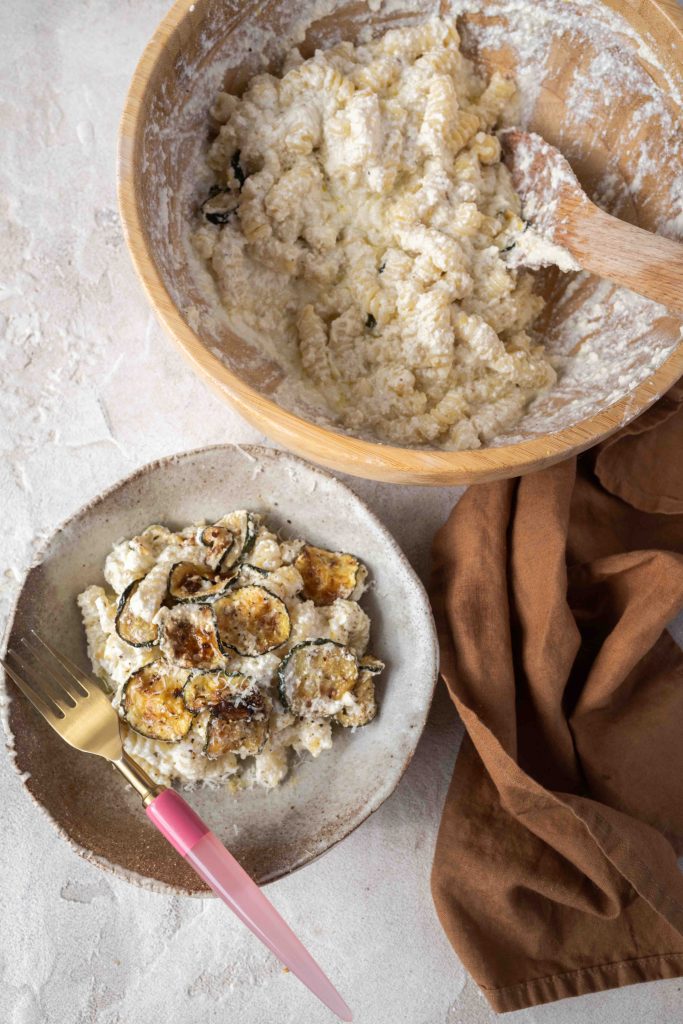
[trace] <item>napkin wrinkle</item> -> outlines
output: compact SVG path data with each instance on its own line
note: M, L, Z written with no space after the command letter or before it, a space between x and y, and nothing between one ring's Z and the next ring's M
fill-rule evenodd
M681 383L645 414L592 452L521 479L471 487L433 541L433 600L442 654L441 673L466 730L447 797L435 851L431 884L437 911L452 944L496 1011L502 1012L637 981L683 975L683 878L675 859L683 847L683 654L665 629L683 606L683 394Z
M561 796L551 793L521 770L514 760L510 759L494 737L467 706L457 704L469 735L482 740L482 730L487 733L486 739L490 745L483 758L498 791L502 807L542 841L546 854L550 851L563 862L567 888L561 889L552 880L551 887L555 899L560 903L608 917L616 916L630 892L630 887L625 887L621 878L602 862L593 863L576 845L576 837L585 835L599 845L599 840L588 824L567 799L566 806L575 820L548 835L548 823L564 817L565 803ZM516 888L540 890L541 880L536 870ZM598 826L595 831L600 835L602 831Z
M602 444L595 462L595 472L603 487L641 511L666 515L683 514L683 465L680 443L683 432L683 387L679 381L662 399L620 432ZM651 460L657 460L657 472L653 474Z

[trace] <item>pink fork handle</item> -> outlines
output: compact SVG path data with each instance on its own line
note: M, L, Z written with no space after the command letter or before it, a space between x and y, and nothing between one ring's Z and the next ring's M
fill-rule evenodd
M145 808L148 817L171 844L191 865L196 872L251 931L328 1007L343 1021L352 1021L351 1011L318 965L256 884L180 795L173 790L165 789Z

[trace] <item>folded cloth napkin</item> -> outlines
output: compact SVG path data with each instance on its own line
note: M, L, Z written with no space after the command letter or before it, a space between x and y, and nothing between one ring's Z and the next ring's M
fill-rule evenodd
M675 858L683 853L683 655L665 628L683 606L683 386L679 385L639 419L585 456L523 478L469 488L435 539L433 596L440 636L443 676L466 729L440 825L431 886L439 917L457 953L498 1013L635 982L683 975L683 876Z

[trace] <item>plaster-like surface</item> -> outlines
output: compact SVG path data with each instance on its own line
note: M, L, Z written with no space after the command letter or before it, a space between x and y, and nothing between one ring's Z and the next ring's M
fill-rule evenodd
M0 251L0 500L4 516L0 542L0 612L3 616L22 569L42 536L96 492L151 458L203 444L261 439L193 376L157 326L138 287L122 239L115 202L115 136L126 85L144 44L167 6L167 0L23 0L0 9L0 215L4 221ZM0 753L0 1021L7 1024L147 1024L158 1019L180 1024L288 1024L323 1024L332 1017L217 903L148 894L100 872L74 855L26 795L5 754ZM460 733L447 699L439 695L415 760L394 796L359 830L315 864L269 888L271 897L336 981L362 1024L479 1024L494 1019L443 937L429 894L429 875L436 830ZM509 1015L510 1024L670 1024L683 1018L683 982L674 979ZM381 516L424 576L430 537L459 492L416 490L355 481L351 484Z

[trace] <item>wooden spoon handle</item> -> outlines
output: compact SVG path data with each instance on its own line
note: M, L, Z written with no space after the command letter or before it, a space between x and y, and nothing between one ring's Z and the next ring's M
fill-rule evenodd
M555 240L568 249L584 269L622 285L660 303L676 313L683 313L683 245L660 235L654 234L609 215L588 201L581 203L574 216L569 216L555 229Z

